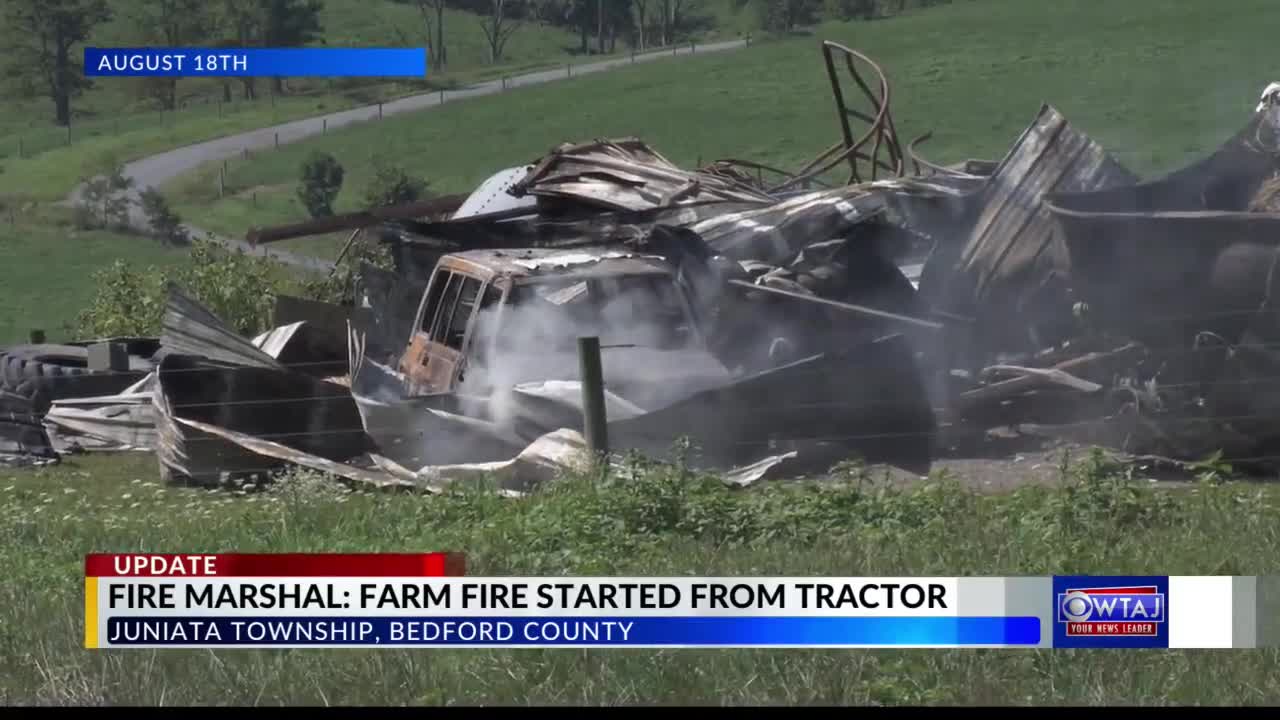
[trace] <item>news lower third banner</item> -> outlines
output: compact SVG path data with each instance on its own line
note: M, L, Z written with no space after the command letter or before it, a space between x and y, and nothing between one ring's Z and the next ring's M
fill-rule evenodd
M1207 576L884 577L466 577L463 556L455 553L419 554L242 554L186 555L93 554L85 557L85 645L89 648L442 647L827 648L1247 648L1280 646L1280 578Z
M424 48L100 48L89 47L84 50L85 75L99 77L408 77L423 78L427 71L427 52Z

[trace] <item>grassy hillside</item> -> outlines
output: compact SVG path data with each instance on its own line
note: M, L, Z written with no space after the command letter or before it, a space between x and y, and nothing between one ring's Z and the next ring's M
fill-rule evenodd
M47 200L63 197L80 177L82 159L110 152L125 160L232 133L442 87L453 87L480 80L583 59L577 55L578 37L562 28L532 24L519 28L508 42L504 58L496 65L490 63L484 34L475 15L459 11L446 12L446 35L450 61L447 68L430 70L427 80L372 83L367 79L302 78L288 81L290 95L271 98L267 81L260 82L258 100L243 100L238 83L233 88L234 102L222 103L222 82L210 79L179 80L179 110L161 113L156 102L146 97L140 78L101 78L81 97L73 100L72 129L53 126L53 104L45 97L9 97L0 109L0 172L0 194ZM425 45L424 25L416 6L383 0L326 0L322 20L325 33L314 45L358 47ZM114 19L101 27L90 42L102 46L135 45L134 22L127 9L133 2L119 2Z
M385 154L430 179L439 192L468 190L496 169L532 160L558 142L637 134L682 165L729 155L796 169L838 137L838 125L819 49L819 39L836 40L866 52L882 64L892 82L893 114L904 140L932 129L935 138L924 146L927 156L938 161L1001 156L1047 101L1136 169L1146 173L1172 168L1210 150L1246 122L1261 88L1273 79L1271 23L1280 22L1280 7L1265 0L1240 0L1226 15L1210 4L1132 0L1121 5L1094 0L1068 0L1052 4L991 0L954 4L874 23L827 24L813 37L766 44L733 54L622 69L612 73L485 98L337 132L232 165L228 181L238 190L257 189L256 206L246 193L218 203L211 169L178 182L172 189L185 212L206 227L240 235L251 225L297 220L305 216L291 190L303 157L315 148L331 151L348 170L339 210L353 209L369 176L374 155Z
M94 296L91 273L117 259L121 259L144 267L148 265L165 266L178 262L185 256L182 251L162 248L155 240L103 231L81 231L48 217L26 218L19 216L13 225L6 216L0 223L0 344L26 342L31 329L44 329L50 342L76 338L66 329Z

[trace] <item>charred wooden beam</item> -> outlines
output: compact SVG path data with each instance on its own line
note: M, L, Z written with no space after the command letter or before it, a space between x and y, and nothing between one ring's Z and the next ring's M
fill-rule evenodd
M944 324L918 318L903 314L890 312L865 306L842 302L816 296L806 295L746 281L733 279L728 281L731 285L754 291L761 291L793 299L805 301L828 306L848 312L887 319L896 322L934 330L943 330Z
M1030 373L962 393L959 397L960 409L967 410L987 403L1000 401L1052 382L1054 372L1066 373L1086 368L1100 362L1121 358L1139 350L1142 346L1136 343L1131 343L1112 351L1091 353L1056 364L1046 373Z
M389 220L415 219L453 212L465 201L467 194L453 194L419 202L315 219L302 222L265 228L252 228L246 235L246 240L256 245L294 238L326 234L346 230L353 230L373 225Z

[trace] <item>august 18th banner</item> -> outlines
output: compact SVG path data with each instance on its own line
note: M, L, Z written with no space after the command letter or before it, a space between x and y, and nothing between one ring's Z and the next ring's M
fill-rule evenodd
M187 77L423 77L427 74L427 52L425 48L197 48L165 47L100 48L90 47L84 50L85 75L101 77L135 77L154 76Z
M86 557L85 638L86 647L387 647L906 648L1253 648L1279 645L1277 578L1184 576L892 577L466 577L462 556L455 553L349 554L90 555Z

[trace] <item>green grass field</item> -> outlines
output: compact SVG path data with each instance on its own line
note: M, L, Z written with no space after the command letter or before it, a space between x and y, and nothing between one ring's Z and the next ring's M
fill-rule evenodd
M775 483L741 493L674 469L652 470L626 483L569 479L530 499L515 501L472 490L441 497L352 493L312 476L294 477L265 492L183 490L158 486L154 458L136 457L73 459L57 469L0 473L0 673L0 703L141 705L422 704L959 704L1074 705L1273 704L1280 701L1277 650L1209 652L1175 651L635 651L533 650L167 651L83 650L83 554L92 551L465 551L472 575L752 575L756 576L1037 575L1056 573L1260 574L1279 570L1280 513L1274 488L1203 483L1179 490L1157 490L1105 463L1079 457L1057 487L1030 487L997 496L966 490L943 477L906 489L892 489L854 471L823 485Z
M348 170L339 210L353 209L370 174L372 156L383 153L428 178L440 192L466 191L497 169L536 159L558 142L637 134L680 165L732 155L796 169L839 137L837 120L819 49L819 39L837 40L865 52L882 64L892 83L892 111L904 141L932 129L935 137L922 148L929 159L947 162L973 157L1000 158L1046 101L1136 169L1148 173L1173 168L1213 149L1247 121L1260 89L1275 77L1269 64L1272 42L1265 17L1280 20L1280 8L1260 0L1240 0L1239 12L1221 13L1211 5L1137 0L1120 4L1075 0L1048 5L1007 0L955 3L874 23L826 24L816 37L766 44L736 53L635 67L564 83L525 89L341 131L264 154L246 164L233 163L228 179L237 190L259 189L255 208L244 195L217 203L212 169L177 182L171 190L185 211L205 227L240 236L251 226L299 220L306 216L292 192L301 160L314 148L332 152Z
M485 38L475 15L452 10L445 13L449 67L432 70L422 82L378 82L365 79L334 80L307 78L289 80L290 95L271 99L267 82L260 83L258 100L242 100L239 85L234 86L235 102L222 105L222 83L207 79L186 79L179 82L180 109L161 113L154 101L146 97L139 80L124 78L99 79L95 87L73 102L72 131L52 125L52 103L46 98L11 99L0 111L0 184L0 194L52 201L64 197L82 176L84 160L110 152L124 161L196 142L282 122L368 104L441 87L455 87L508 74L517 74L564 63L590 60L578 54L578 35L556 27L528 24L513 33L501 62L490 64ZM381 46L422 46L425 41L425 29L416 5L384 1L327 0L322 17L325 45L342 47ZM116 17L99 31L92 42L106 46L130 44L133 22L125 9L118 9ZM726 23L710 36L731 32L745 17L713 4ZM629 52L620 42L616 51Z
M92 273L118 258L142 266L166 267L184 259L185 251L165 248L152 239L102 231L80 231L57 215L45 213L37 217L18 216L15 225L6 217L0 218L0 267L0 344L26 342L32 329L44 329L49 342L76 339L67 326L74 326L78 314L94 296L95 288L91 280Z

